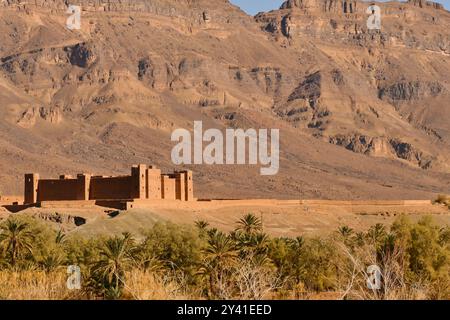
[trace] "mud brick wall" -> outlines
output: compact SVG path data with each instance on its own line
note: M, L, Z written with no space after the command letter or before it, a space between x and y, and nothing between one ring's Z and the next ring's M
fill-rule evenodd
M131 199L132 187L132 176L125 176L123 177L93 177L91 178L89 198L92 200L98 200L121 199Z
M83 199L79 199L79 190L80 188L78 179L68 179L58 180L39 180L38 187L37 197L37 201L47 201L70 200L85 200Z

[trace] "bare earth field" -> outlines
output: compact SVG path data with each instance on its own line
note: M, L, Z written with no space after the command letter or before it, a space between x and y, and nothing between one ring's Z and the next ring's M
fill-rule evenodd
M363 230L377 223L389 225L398 217L406 214L412 221L416 221L422 217L428 215L432 216L435 223L444 226L450 224L450 210L444 205L379 205L363 204L353 205L313 202L309 204L296 204L291 201L261 200L259 201L228 201L206 202L202 201L190 203L164 202L154 203L153 205L143 204L141 208L137 208L126 211L120 211L92 205L88 205L84 207L60 207L55 203L45 208L29 208L17 214L34 216L50 223L56 228L62 228L70 234L78 234L87 236L119 234L126 231L139 235L145 229L149 228L157 221L170 221L175 223L193 225L195 221L202 220L209 222L211 226L226 231L230 231L236 226L236 222L245 214L253 213L262 219L265 232L274 236L289 236L327 234L341 226L346 225L355 230ZM0 211L0 219L8 216L8 212Z

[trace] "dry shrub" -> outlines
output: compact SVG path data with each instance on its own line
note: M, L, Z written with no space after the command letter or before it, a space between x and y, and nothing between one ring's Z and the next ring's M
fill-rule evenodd
M43 271L20 271L20 272L4 270L5 271L0 271L0 299L19 300L52 300L75 299L83 299L80 291L74 290L69 290L66 285L67 275L64 271L57 271L48 273Z
M176 300L189 299L190 297L187 291L183 280L181 276L172 275L168 273L160 273L145 271L138 269L133 269L125 274L126 283L124 287L124 292L123 299L148 300Z
M338 291L341 291L341 299L374 300L422 300L430 298L432 290L432 284L425 279L411 284L407 279L403 263L405 254L403 248L395 247L393 251L383 255L377 259L375 250L369 246L364 246L355 250L350 250L344 245L339 246L343 258L338 266L340 275L338 282ZM370 265L379 265L381 270L381 287L378 289L369 289L367 283L369 276L367 272Z
M240 261L234 273L234 283L238 290L238 295L233 298L238 299L256 300L269 299L273 299L275 290L282 287L282 281L274 269L268 265L261 264L254 261L258 258L251 255L239 260Z

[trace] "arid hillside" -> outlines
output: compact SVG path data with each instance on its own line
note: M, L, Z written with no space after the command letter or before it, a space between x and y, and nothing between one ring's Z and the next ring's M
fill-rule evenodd
M0 6L0 194L21 194L23 186L23 172L38 172L44 177L65 173L90 172L98 174L125 174L132 163L148 163L172 170L177 168L171 161L171 133L178 128L193 129L193 120L202 120L205 128L280 128L280 170L277 176L260 176L258 166L194 165L196 196L200 198L248 198L409 199L432 198L438 193L450 193L450 13L439 5L422 1L376 3L381 8L382 30L368 30L366 24L368 3L325 0L288 0L280 9L250 17L226 0L137 0L133 1L105 0L75 0L70 3L82 5L81 30L68 30L65 25L68 18L66 0L5 0Z

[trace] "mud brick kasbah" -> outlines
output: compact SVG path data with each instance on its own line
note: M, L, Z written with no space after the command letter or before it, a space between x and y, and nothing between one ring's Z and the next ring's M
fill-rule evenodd
M137 199L193 201L193 176L192 171L177 171L173 173L166 174L162 174L160 169L153 166L149 166L142 164L132 166L131 171L131 175L121 176L97 176L89 174L79 174L75 177L68 175L62 175L57 179L41 179L38 173L25 174L24 204L32 204L44 201L101 200L132 200Z

